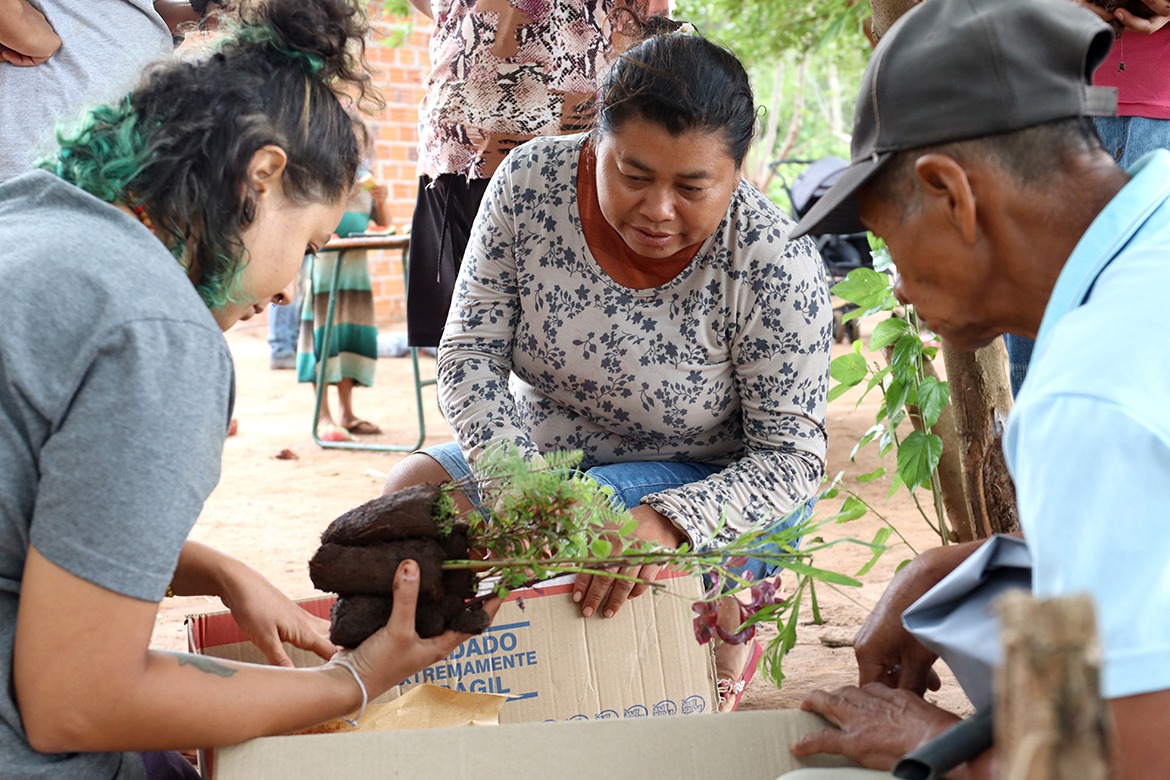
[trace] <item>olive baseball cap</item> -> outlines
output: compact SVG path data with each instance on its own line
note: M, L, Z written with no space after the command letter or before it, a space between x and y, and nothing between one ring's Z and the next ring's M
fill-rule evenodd
M1107 55L1114 39L1113 29L1093 13L1067 0L926 0L897 20L876 48L865 70L855 109L850 168L799 222L791 237L856 231L858 223L857 193L897 152L1020 130L1051 121L1080 116L1111 116L1117 112L1116 89L1091 86L1091 74Z

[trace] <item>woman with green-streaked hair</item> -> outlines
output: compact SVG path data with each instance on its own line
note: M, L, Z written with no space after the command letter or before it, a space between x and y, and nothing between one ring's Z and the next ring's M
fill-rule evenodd
M267 0L246 7L234 32L206 58L155 66L124 101L94 109L60 140L60 150L38 169L0 185L0 593L0 666L9 682L0 695L0 772L5 777L159 778L184 776L192 769L168 751L187 746L215 746L297 729L353 712L407 676L446 655L464 637L453 633L422 641L413 630L418 567L408 560L397 572L395 610L386 627L353 651L338 653L325 637L325 622L310 617L242 562L186 538L217 478L233 397L233 367L223 331L272 302L287 302L303 255L321 248L340 219L358 167L359 153L342 95L375 100L362 68L366 21L352 0ZM159 601L171 594L219 596L274 666L241 664L149 649ZM291 669L282 640L331 660L313 669Z

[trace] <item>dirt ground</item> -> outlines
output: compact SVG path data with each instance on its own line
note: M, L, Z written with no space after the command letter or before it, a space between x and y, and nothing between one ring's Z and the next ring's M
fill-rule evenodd
M192 537L245 560L294 599L319 595L310 582L306 568L323 529L338 514L379 494L384 473L404 456L399 453L324 450L310 436L313 400L310 385L297 385L294 372L269 370L266 320L262 317L239 325L227 335L236 364L238 434L226 441L221 480L193 530ZM865 577L863 587L844 595L825 588L820 593L824 625L801 625L797 645L783 662L787 680L779 690L759 674L748 687L741 709L795 708L806 693L817 688L831 689L857 680L850 641L901 561L914 555L908 547L891 549ZM903 492L887 501L888 479L862 484L849 476L867 473L877 466L876 448L871 445L850 464L850 450L873 422L875 405L868 399L858 407L855 396L847 395L830 404L829 474L845 471L845 483L882 512L917 551L935 545L934 535ZM355 390L355 412L381 425L385 434L365 440L411 446L418 436L409 357L379 359L375 387ZM185 651L184 616L223 608L216 598L176 598L163 601L153 639L154 647ZM852 574L868 559L866 549L842 543L816 559L819 566ZM451 438L436 404L433 386L422 391L428 446ZM970 712L970 706L951 678L944 677L943 691L928 697L953 711ZM882 521L868 516L824 534L871 539ZM433 359L420 356L421 376L433 377ZM297 459L279 459L274 456L287 448Z

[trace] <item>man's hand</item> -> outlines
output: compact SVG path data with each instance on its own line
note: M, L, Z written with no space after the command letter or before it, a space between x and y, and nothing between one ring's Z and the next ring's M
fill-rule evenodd
M898 573L890 584L856 636L854 643L859 672L859 685L875 682L894 688L908 689L921 697L927 689L938 690L940 683L938 676L931 668L937 656L925 648L904 629L901 619L902 613L977 549L983 541L928 549Z
M904 755L958 722L958 717L929 703L907 690L896 690L872 682L862 687L845 687L833 692L814 691L801 704L801 709L818 713L838 728L807 733L791 745L792 754L802 757L824 753L844 756L864 767L887 771Z
M0 0L0 61L23 67L34 66L45 62L59 50L61 41L43 14L34 8L25 0Z

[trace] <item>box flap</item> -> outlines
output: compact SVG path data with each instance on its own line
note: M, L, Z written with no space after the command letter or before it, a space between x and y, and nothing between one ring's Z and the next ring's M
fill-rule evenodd
M651 718L639 720L513 724L495 727L268 738L217 751L216 780L315 780L344 777L412 778L473 778L477 780L586 780L645 780L649 778L733 778L737 780L774 780L782 773L798 768L848 765L838 757L819 756L809 760L796 759L787 749L794 737L825 725L818 717L794 709L706 715L686 718Z

